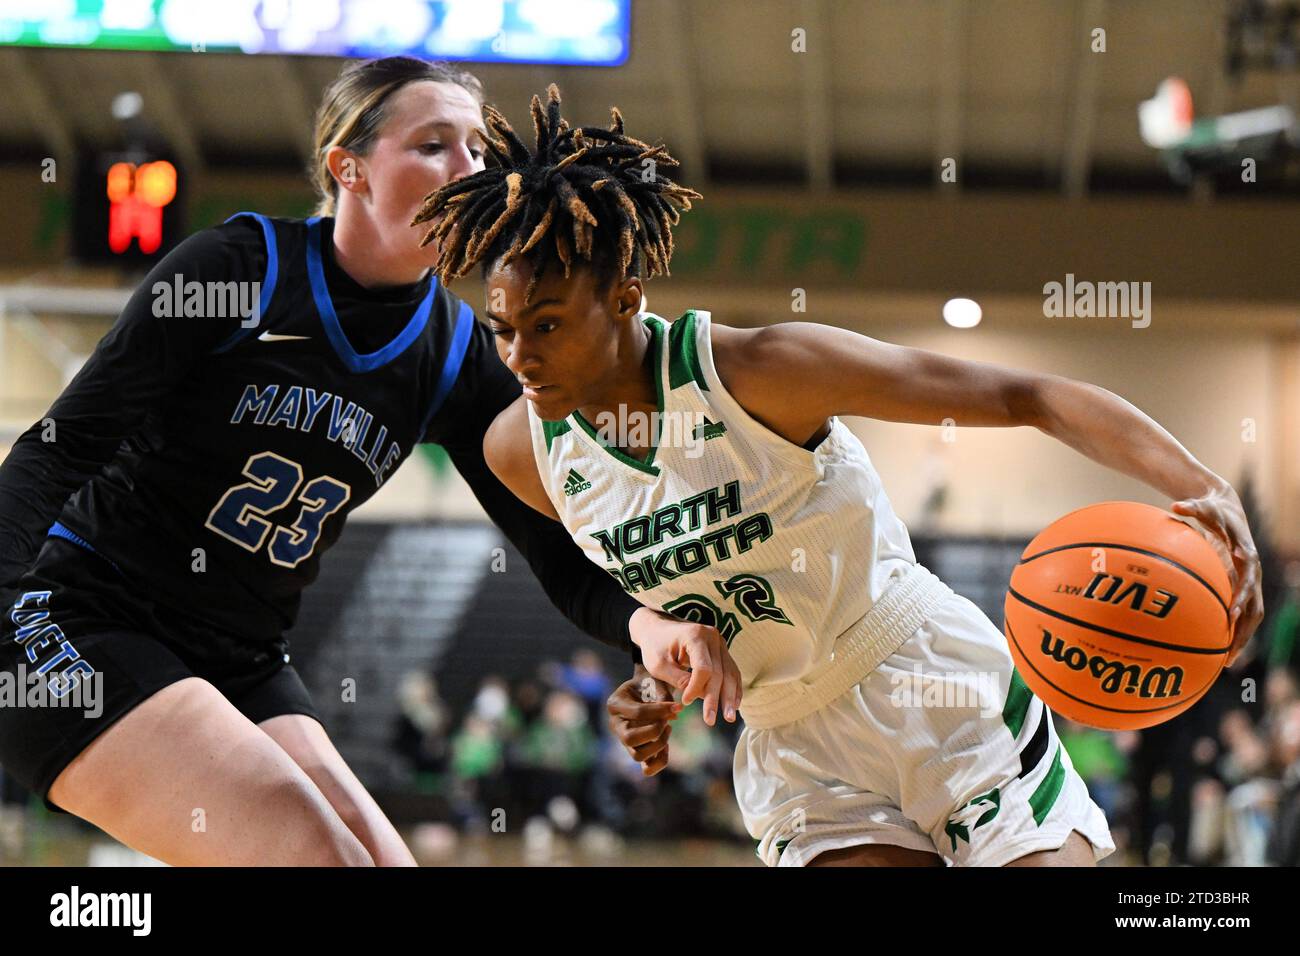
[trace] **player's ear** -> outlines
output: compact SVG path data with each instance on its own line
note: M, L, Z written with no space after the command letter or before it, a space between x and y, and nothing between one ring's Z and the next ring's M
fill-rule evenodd
M359 195L367 191L365 161L349 149L335 145L326 152L326 164L331 174L340 187Z
M635 275L621 280L616 285L616 303L618 318L623 319L630 319L636 316L641 310L641 306L644 299L641 279Z

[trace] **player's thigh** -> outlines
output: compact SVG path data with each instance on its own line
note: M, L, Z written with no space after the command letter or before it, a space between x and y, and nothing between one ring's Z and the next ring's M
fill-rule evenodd
M1093 867L1096 865L1095 854L1090 843L1078 830L1071 832L1065 843L1059 849L1035 851L1009 862L1005 866L1013 866Z
M372 859L311 779L273 740L241 714L209 682L193 676L170 684L149 696L104 731L60 772L49 789L49 799L63 809L82 817L133 848L173 865L371 865Z
M893 845L876 844L849 847L821 852L806 865L813 866L860 867L923 867L944 866L943 861L937 854Z
M389 820L334 746L323 726L315 718L302 714L283 714L261 721L258 726L276 742L312 780L348 826L362 841L378 865L414 866L415 860Z

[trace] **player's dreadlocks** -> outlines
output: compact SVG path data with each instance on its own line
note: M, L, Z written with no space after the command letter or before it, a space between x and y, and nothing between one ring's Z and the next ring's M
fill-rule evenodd
M502 114L490 105L484 107L488 135L482 137L498 165L445 185L427 198L411 225L435 221L420 244L438 240L442 251L435 272L445 282L465 275L478 263L485 273L495 263L525 256L535 268L524 299L528 301L548 264L558 257L567 279L576 256L590 263L602 281L634 275L666 275L673 250L672 228L700 194L659 175L659 168L679 166L662 145L652 146L625 134L622 114L613 107L611 127L571 127L561 116L559 88L549 85L545 107L535 94L530 104L537 144L530 152Z

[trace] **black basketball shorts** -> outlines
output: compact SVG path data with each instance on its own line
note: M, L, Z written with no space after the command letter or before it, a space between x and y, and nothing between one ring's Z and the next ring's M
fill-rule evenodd
M0 618L0 767L56 811L63 812L47 798L49 789L62 770L108 727L154 693L179 680L197 676L211 683L254 724L282 714L303 714L319 720L310 696L282 646L252 646L239 653L202 654L195 651L201 644L193 634L168 635L159 628L157 606L139 598L133 603L132 587L106 559L67 540L53 537L46 541L34 566L19 582L17 596Z

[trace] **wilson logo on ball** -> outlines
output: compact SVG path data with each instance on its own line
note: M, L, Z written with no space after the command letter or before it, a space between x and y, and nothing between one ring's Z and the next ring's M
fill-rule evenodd
M1087 671L1099 680L1099 689L1105 694L1135 694L1144 699L1180 697L1184 672L1182 667L1176 666L1167 667L1155 666L1144 668L1138 663L1125 664L1098 654L1090 655L1080 647L1066 644L1063 639L1044 629L1041 649L1044 657L1052 659L1075 671Z

